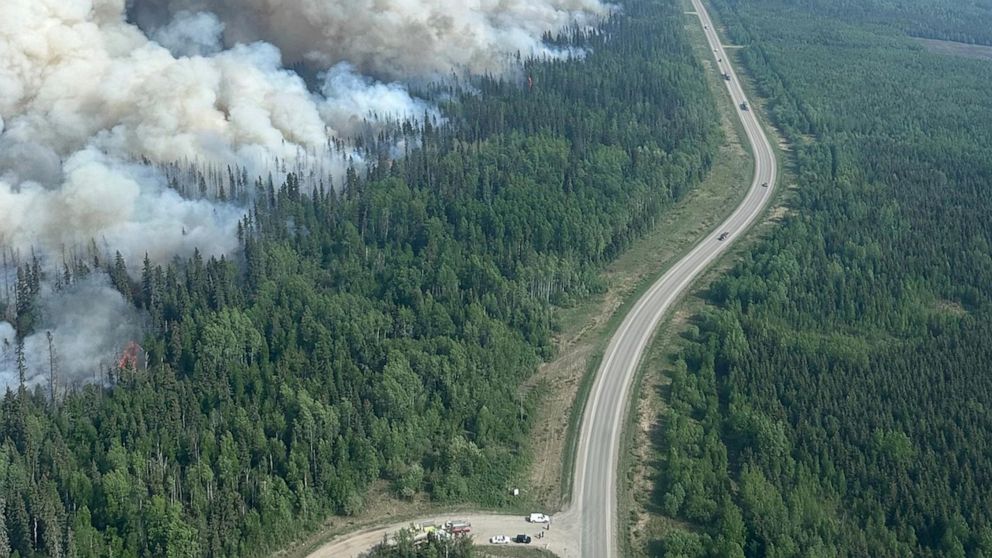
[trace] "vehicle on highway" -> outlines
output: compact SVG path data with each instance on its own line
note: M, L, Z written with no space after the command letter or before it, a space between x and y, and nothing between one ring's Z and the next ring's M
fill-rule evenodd
M740 105L740 109L743 111L748 111L748 106L747 102L742 102Z
M527 517L527 521L533 523L550 523L550 517L542 513L532 513Z
M718 240L722 241L726 239L729 235L729 232L724 232L719 235Z
M762 184L762 188L763 187L767 188L768 187L768 183L767 182L763 182Z
M509 536L505 535L498 535L491 537L490 542L492 544L508 544L511 540Z
M531 541L531 536L524 534L519 534L514 537L513 541L516 543L525 544L529 544Z

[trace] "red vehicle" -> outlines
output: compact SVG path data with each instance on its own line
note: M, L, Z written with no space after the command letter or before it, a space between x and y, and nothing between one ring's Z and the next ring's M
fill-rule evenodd
M466 521L450 521L444 524L445 531L453 535L463 535L471 532L471 524Z

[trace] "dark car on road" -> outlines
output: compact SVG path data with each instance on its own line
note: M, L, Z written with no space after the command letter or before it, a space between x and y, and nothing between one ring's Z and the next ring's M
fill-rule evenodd
M726 239L729 235L729 232L724 232L719 235L718 240L722 241Z
M524 534L519 534L514 537L514 542L518 543L527 544L531 543L531 536Z

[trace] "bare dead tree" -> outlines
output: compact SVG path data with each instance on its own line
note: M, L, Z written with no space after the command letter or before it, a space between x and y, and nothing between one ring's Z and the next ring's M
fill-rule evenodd
M52 331L46 331L50 361L49 388L50 396L52 404L54 405L56 401L57 389L57 361L55 345L54 344Z

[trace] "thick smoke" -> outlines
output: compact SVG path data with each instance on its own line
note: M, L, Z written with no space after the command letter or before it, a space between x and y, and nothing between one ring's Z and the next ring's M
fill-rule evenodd
M369 107L374 107L372 116L377 120L390 121L434 112L434 108L425 102L411 99L405 88L397 83L380 83L357 73L349 63L343 62L331 68L324 76L321 92L327 101L321 104L321 114L327 120L336 123L338 132L349 136L360 132L365 125Z
M511 66L515 55L560 56L542 43L541 34L593 23L610 9L596 0L324 0L173 0L1 0L0 5L0 249L24 255L33 252L50 273L66 256L97 245L104 258L119 250L132 270L138 269L145 254L158 264L199 251L207 256L226 254L236 248L235 229L243 211L234 205L169 182L183 169L243 169L249 180L285 169L305 169L311 175L332 180L352 164L361 164L364 154L349 148L348 138L405 118L438 117L431 104L413 97L403 84L381 80L424 80L466 72L498 73ZM30 381L36 382L48 365L47 331L52 332L65 385L88 379L125 344L140 335L136 316L98 273L58 290L50 280L41 285L42 322L24 342ZM0 387L16 380L16 367L0 339ZM304 64L322 84L314 88L288 66ZM0 299L0 319L12 319L12 299ZM0 321L0 338L16 337L9 323Z
M153 40L169 50L176 56L206 56L218 53L223 49L222 36L224 25L214 14L205 12L195 13L182 11L177 13L172 21L167 24L156 29L152 35Z
M156 262L166 262L174 255L188 253L195 247L208 254L221 255L236 248L235 230L242 211L229 205L213 203L206 200L186 200L168 187L159 173L148 167L115 159L90 146L71 155L62 167L63 181L59 187L49 188L35 182L23 182L15 186L0 179L0 229L7 242L24 250L30 246L41 247L54 254L61 247L79 247L89 239L128 256L135 269L146 252Z
M48 386L49 378L54 366L57 394L83 381L99 381L102 373L114 366L114 355L119 354L128 340L141 338L141 318L119 293L110 286L104 277L94 275L81 280L62 291L46 293L41 310L41 323L36 332L24 339L25 385L30 388L39 385ZM18 386L19 376L16 357L16 341L13 327L5 322L0 322L0 389ZM48 337L50 332L52 341L51 352Z
M609 13L611 6L596 0L322 0L134 0L134 19L144 28L156 29L173 14L184 12L209 12L218 14L226 27L224 38L228 44L264 40L280 48L291 63L305 61L319 68L326 68L343 61L351 63L362 72L394 79L442 77L453 71L464 71L472 73L497 72L507 69L514 56L557 56L562 55L542 42L543 33L556 32L571 26L589 27Z

